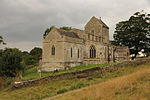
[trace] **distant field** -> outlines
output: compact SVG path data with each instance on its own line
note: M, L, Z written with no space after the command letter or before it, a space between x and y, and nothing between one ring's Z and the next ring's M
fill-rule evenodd
M53 100L150 100L150 66L149 68L143 69L141 69L136 72L126 75L125 75L121 77L109 80L105 82L101 83L77 90L69 92L61 96L55 97L50 99ZM50 100L48 99L43 99L46 100Z
M87 98L99 97L100 96L96 93L100 94L104 92L105 93L106 97L113 96L112 100L113 99L120 100L127 100L122 98L125 97L129 97L130 95L134 95L135 91L137 90L136 86L141 87L141 89L137 89L140 91L137 93L143 92L143 97L147 98L143 100L147 100L148 96L147 92L149 89L148 85L149 85L150 76L149 74L150 68L150 64L142 64L144 65L135 66L121 67L117 70L111 71L113 72L108 72L104 74L98 73L93 74L93 75L86 78L79 79L77 78L54 81L52 80L43 81L38 84L36 84L33 86L24 87L19 89L12 90L10 86L2 90L0 90L0 100L39 100L50 97L58 95L68 91L76 90L80 92L80 94L81 98L75 100L91 100ZM67 98L66 97L67 94L71 99L64 99L67 100L71 100L73 97L73 99L76 98L71 96L72 95L78 95L76 96L77 98L79 94L75 94L77 93L74 91L73 92L73 94L67 93L63 98ZM78 89L83 87L87 87L89 88L89 91L82 92L84 91L81 89L82 90ZM130 76L131 73L131 81L129 80L125 81L125 78L122 77ZM128 82L129 81L129 84L127 83L125 85L118 82L123 81ZM92 88L94 84L98 84L98 88ZM138 75L136 75L138 74L132 75L132 73L138 73L141 72L143 73ZM120 88L119 90L117 87L114 90L113 88L114 86L119 86ZM30 72L28 74L32 75ZM134 78L132 78L132 76L136 77ZM110 88L107 90L108 86ZM98 91L99 89L103 91ZM148 88L146 90L145 86L146 87ZM132 94L128 94L128 92L130 93ZM87 97L85 96L86 93ZM144 90L141 90L143 89L144 87ZM106 91L103 90L107 89L106 90ZM127 87L125 86L128 85ZM101 87L102 89L99 88ZM84 89L87 90L86 88ZM59 97L58 100L60 99ZM106 82L106 86L105 84ZM133 85L133 89L132 87Z

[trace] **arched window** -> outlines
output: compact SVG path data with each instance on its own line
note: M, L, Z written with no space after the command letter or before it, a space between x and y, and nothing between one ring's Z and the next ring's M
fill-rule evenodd
M90 58L96 58L96 50L94 46L91 46L90 49Z
M53 44L51 51L51 55L55 55L55 48Z
M72 47L71 49L71 58L72 56Z

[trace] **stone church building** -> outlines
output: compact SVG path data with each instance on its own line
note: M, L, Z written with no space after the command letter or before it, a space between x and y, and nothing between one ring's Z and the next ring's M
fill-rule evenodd
M77 66L79 65L86 64L100 64L104 63L113 62L117 60L118 57L118 61L121 57L121 60L127 60L129 56L129 51L128 47L117 47L110 44L109 39L109 28L102 20L97 18L94 15L86 25L85 24L84 30L74 29L74 28L70 30L66 30L54 27L53 27L47 35L43 37L43 46L42 63L41 70L44 71L50 71L63 69L67 67ZM124 56L123 54L119 59L119 54L121 52L123 52ZM117 48L119 48L118 52L116 52L117 50Z

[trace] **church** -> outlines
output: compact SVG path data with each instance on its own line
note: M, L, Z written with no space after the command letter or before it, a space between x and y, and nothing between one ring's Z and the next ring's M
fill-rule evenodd
M84 29L85 30L81 30L73 28L69 30L62 29L60 28L52 27L49 33L45 36L43 36L43 44L42 63L41 70L44 71L48 71L61 70L70 67L77 66L85 64L85 65L92 64L100 64L118 61L127 60L128 60L129 56L129 48L127 47L117 47L110 44L109 39L109 27L100 19L102 18L96 18L94 15L85 26Z

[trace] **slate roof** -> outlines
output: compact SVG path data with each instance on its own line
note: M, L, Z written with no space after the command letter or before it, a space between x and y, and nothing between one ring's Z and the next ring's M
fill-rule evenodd
M80 40L80 37L76 34L78 33L66 31L62 29L57 29L60 34L61 35L62 35L74 38L79 38Z

